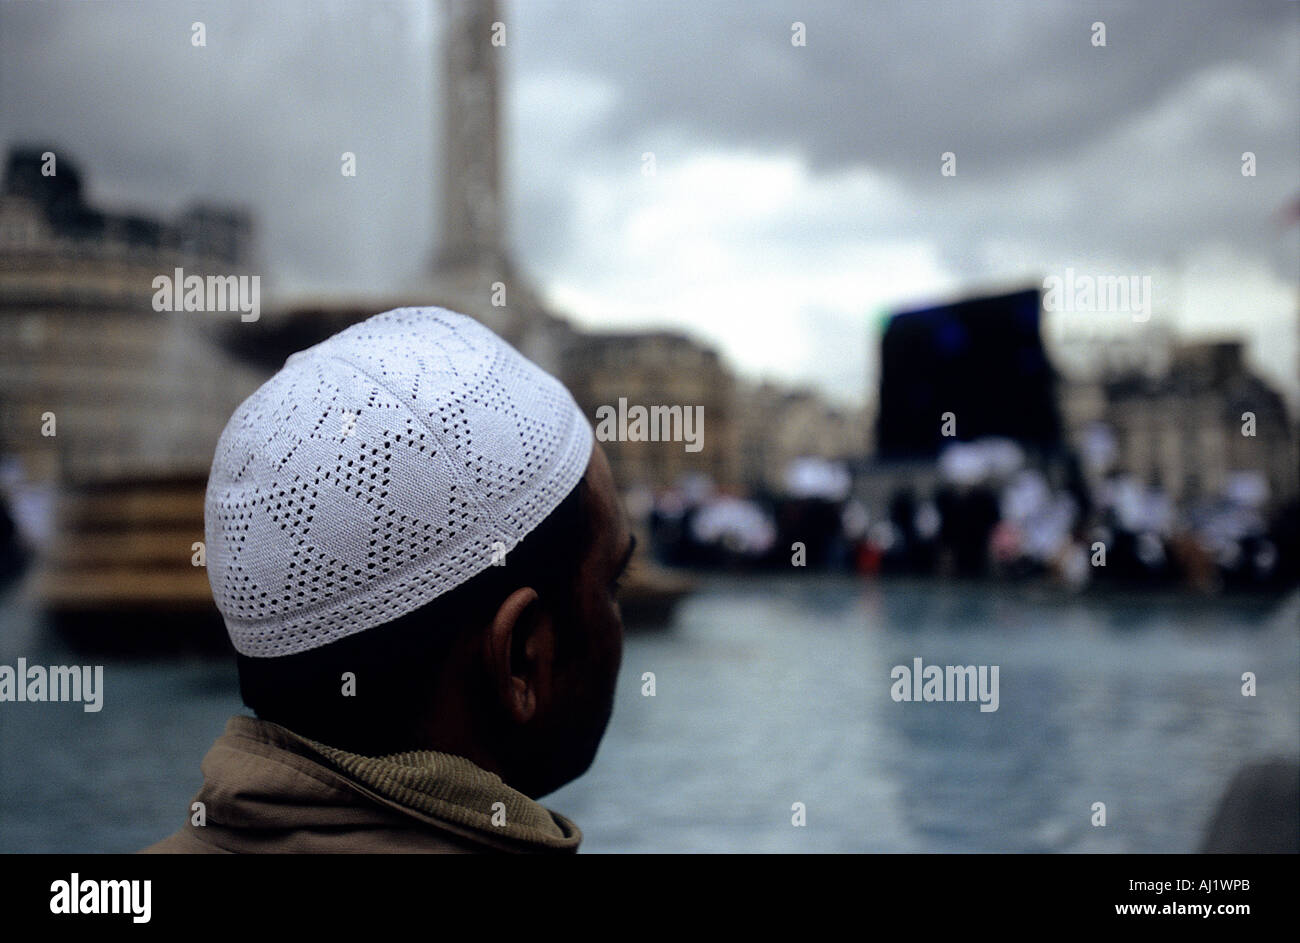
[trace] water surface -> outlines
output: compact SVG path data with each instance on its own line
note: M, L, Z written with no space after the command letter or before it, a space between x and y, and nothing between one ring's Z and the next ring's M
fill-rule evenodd
M999 584L875 583L811 575L707 580L665 632L629 636L613 722L591 771L544 802L579 822L588 852L932 852L996 851L1181 852L1196 850L1222 790L1240 764L1272 755L1300 757L1300 596L1271 600L1091 595L1080 597ZM242 711L233 666L222 658L104 662L105 707L93 714L74 704L0 704L0 852L122 852L141 848L179 827L200 781L199 762L230 714ZM919 656L929 665L999 665L999 710L980 713L977 703L896 703L890 696L890 669ZM86 664L17 603L11 591L0 605L0 663ZM1242 672L1257 673L1258 696L1241 696ZM1092 803L1106 803L1107 827L1090 825ZM791 825L793 803L803 803L807 825ZM655 674L655 697L642 696L645 672Z

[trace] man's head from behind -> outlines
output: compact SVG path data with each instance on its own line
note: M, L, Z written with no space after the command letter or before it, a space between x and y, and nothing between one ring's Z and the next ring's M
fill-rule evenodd
M465 756L527 794L539 797L581 774L591 762L610 715L622 644L622 625L614 593L632 547L607 463L586 420L562 386L478 323L440 308L388 311L295 356L236 412L219 443L208 488L206 522L210 582L238 655L243 698L260 716L329 745L372 756L427 748Z

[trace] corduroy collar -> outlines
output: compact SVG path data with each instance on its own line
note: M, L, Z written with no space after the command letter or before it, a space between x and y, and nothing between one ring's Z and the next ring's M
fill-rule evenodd
M260 740L308 757L338 773L357 791L389 807L483 843L504 849L566 852L575 852L583 836L575 823L551 811L463 757L432 751L416 751L380 757L361 756L303 737L282 726L255 718L240 715L230 718L225 735Z

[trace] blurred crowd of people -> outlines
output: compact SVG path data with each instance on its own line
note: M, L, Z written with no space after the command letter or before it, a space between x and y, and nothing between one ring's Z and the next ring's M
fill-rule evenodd
M1270 509L1267 485L1261 475L1236 473L1219 492L1176 502L1159 482L1143 482L1113 466L1103 472L1074 457L1038 459L1005 438L951 444L924 473L886 476L819 459L800 459L787 469L781 489L746 495L722 492L698 475L659 493L639 490L627 495L628 510L648 534L657 559L668 566L760 570L795 566L872 574L899 573L950 577L1047 578L1076 590L1091 584L1181 586L1211 592L1223 589L1280 587L1300 582L1300 510L1295 501Z

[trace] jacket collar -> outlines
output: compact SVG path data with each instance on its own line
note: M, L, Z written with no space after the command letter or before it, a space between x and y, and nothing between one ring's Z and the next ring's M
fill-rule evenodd
M575 852L583 836L572 820L551 811L463 757L432 751L418 751L382 757L365 757L313 741L269 721L240 715L232 717L202 764L207 798L219 806L209 812L224 825L252 829L391 824L394 812L474 844L507 851Z

